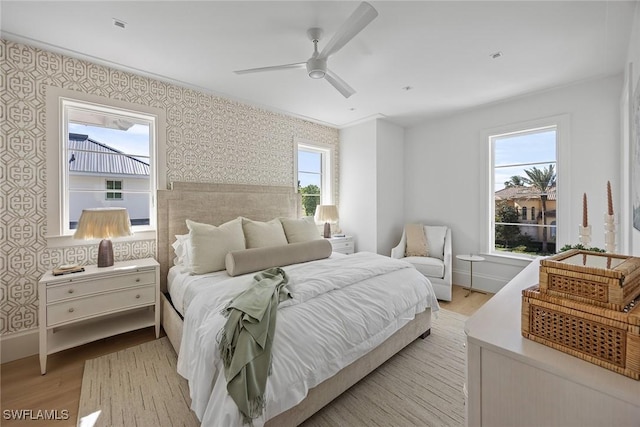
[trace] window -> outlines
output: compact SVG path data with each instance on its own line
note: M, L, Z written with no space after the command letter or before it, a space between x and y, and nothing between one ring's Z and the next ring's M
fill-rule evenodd
M108 190L106 193L106 200L122 200L122 191L108 191L111 190L122 190L122 180L106 180L106 189Z
M154 175L154 142L156 131L156 117L151 115L82 101L61 98L62 122L60 129L63 136L60 146L62 182L60 201L63 230L63 234L68 235L73 233L83 209L105 207L126 207L133 227L139 231L155 224L153 202L156 187Z
M538 127L522 128L507 132L489 135L491 166L489 229L490 227L490 253L536 255L556 253L556 226L558 215L558 169L557 164L558 124ZM521 205L520 216L518 210ZM524 206L525 202L529 207Z
M298 190L301 194L302 208L302 214L306 216L313 216L317 205L322 204L332 204L331 187L331 161L332 149L325 146L308 142L297 142L297 186Z

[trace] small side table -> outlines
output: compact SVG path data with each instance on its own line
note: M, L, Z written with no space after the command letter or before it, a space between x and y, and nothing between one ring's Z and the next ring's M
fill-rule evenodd
M461 254L456 256L457 259L470 262L470 285L468 289L468 293L464 296L467 297L474 291L485 294L484 292L473 289L473 264L476 262L481 262L485 261L485 258L480 256L474 255L469 255Z

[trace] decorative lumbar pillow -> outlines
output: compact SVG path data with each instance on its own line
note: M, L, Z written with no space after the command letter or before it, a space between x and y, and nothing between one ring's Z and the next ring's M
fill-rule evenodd
M187 226L189 230L190 251L191 261L189 265L191 274L202 274L226 269L225 268L225 257L228 252L245 248L245 240L244 238L241 219L238 218L221 225L217 227L212 225L194 222L190 220L186 220Z
M300 219L280 218L281 223L285 233L288 243L296 243L323 239L314 221L313 217L306 217Z
M246 218L242 218L242 226L244 233L247 249L252 248L257 248L282 245L286 245L288 242L282 225L279 219L275 219L268 222L264 222L254 221Z
M332 247L329 241L324 239L295 243L276 246L249 249L229 252L226 256L225 262L227 273L232 276L255 272L273 267L290 265L319 259L328 258L332 252Z
M429 256L426 237L422 224L405 224L406 243L405 256L409 257L412 256Z
M427 245L429 256L443 260L444 258L444 247L447 227L443 226L424 226L424 233L426 236Z

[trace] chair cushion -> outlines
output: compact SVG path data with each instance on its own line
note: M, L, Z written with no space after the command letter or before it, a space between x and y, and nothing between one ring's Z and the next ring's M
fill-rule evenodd
M435 257L441 260L444 260L444 247L447 227L443 226L424 226L429 256L431 257Z
M407 257L402 259L412 264L416 269L426 277L443 278L445 266L443 261L439 259L431 257Z
M405 256L429 256L427 242L422 224L405 224L406 243Z

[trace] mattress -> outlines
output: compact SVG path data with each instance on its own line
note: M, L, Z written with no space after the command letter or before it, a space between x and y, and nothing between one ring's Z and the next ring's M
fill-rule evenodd
M258 426L302 401L309 390L335 374L383 342L429 306L434 312L438 310L438 304L431 283L407 262L369 253L357 254L283 267L289 277L288 286L293 298L280 304L272 353L272 373L268 380L265 396L266 404L263 415L253 422ZM190 285L183 293L183 308L186 307L182 340L178 362L178 372L189 381L192 408L204 426L242 426L242 418L235 404L226 391L226 382L217 346L217 336L226 319L219 313L231 299L252 284L252 275L223 279L218 274L196 279L182 279ZM174 284L181 282L181 275L175 273Z

